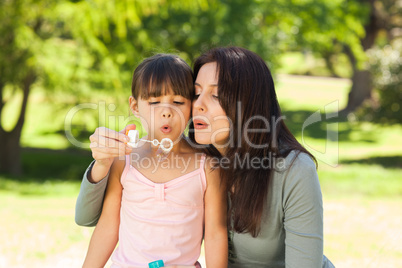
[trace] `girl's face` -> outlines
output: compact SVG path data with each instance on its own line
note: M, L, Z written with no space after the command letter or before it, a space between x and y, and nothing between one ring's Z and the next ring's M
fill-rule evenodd
M191 101L179 95L174 95L170 93L157 97L150 97L149 99L145 100L139 97L137 101L134 97L130 96L129 103L130 101L130 106L135 115L140 118L142 126L148 133L148 139L152 140L157 138L160 142L164 138L169 138L174 142L179 141L181 135L185 129L191 113Z
M200 69L195 82L195 98L193 102L193 116L195 132L195 139L198 144L212 144L219 150L225 148L229 139L230 124L225 112L224 111L219 102L218 87L218 79L217 66L216 62L204 64Z

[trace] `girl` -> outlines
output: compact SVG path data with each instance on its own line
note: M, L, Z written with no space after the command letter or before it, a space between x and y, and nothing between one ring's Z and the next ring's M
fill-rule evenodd
M211 170L205 162L205 154L197 159L198 154L189 145L186 140L181 138L191 112L191 101L193 93L193 78L191 69L181 58L172 55L160 54L143 61L134 72L132 84L132 95L129 99L130 109L138 117L152 139L160 141L165 138L175 141L173 148L167 156L161 161L158 148L151 143L142 143L123 159L116 158L112 161L97 161L99 166L111 165L108 183L101 216L93 234L83 267L104 267L119 240L119 244L112 256L113 267L148 267L148 263L162 259L166 266L179 265L195 266L199 257L202 239L204 234L206 262L209 267L227 267L227 255L226 194L224 185L220 183L218 169Z
M271 73L262 58L250 51L237 47L212 49L199 57L194 63L195 83L195 98L193 102L193 122L190 126L189 135L193 147L203 146L208 153L221 159L220 176L227 186L230 207L228 216L230 225L229 234L229 268L237 268L296 267L303 268L335 267L323 254L323 220L322 197L314 157L298 142L285 125L279 106ZM107 175L105 169L96 180L97 184L90 184L85 174L76 208L76 221L81 224L94 225L99 216L97 210L102 202L102 195ZM106 159L108 154L99 154L97 159ZM102 138L110 140L110 133L106 133ZM106 152L101 150L96 153Z

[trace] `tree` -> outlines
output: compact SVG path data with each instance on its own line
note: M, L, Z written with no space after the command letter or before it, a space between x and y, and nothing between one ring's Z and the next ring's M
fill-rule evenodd
M381 41L384 42L389 43L397 37L401 35L402 23L400 16L402 9L401 1L397 0L387 0L383 1L373 0L363 1L370 6L370 12L368 20L364 23L365 35L360 41L363 49L366 53L371 48L373 48L378 41L378 36L382 33ZM349 58L353 66L352 87L349 93L347 106L341 111L341 114L345 115L356 110L366 99L370 99L372 96L372 91L374 86L373 75L368 68L357 68L357 66L355 58L349 47L345 46L345 51Z
M402 21L400 17L402 7L400 0L387 0L381 1L377 0L331 1L324 1L315 2L307 1L297 2L283 9L293 10L292 22L291 26L297 33L289 42L291 49L309 49L325 59L328 69L332 71L333 75L337 76L332 59L344 53L349 60L352 71L352 86L349 92L347 106L338 114L345 116L360 107L365 100L371 98L373 87L373 78L367 64L368 56L366 52L378 43L389 44L402 30Z
M348 96L348 100L347 105L344 109L340 111L341 116L345 116L351 112L355 111L362 104L364 100L371 98L371 94L373 86L372 76L369 70L365 68L359 67L358 62L353 52L349 46L345 44L344 47L345 54L347 55L352 66L353 71L352 78L352 86ZM366 51L374 45L377 36L382 27L382 21L376 9L375 4L376 0L362 1L362 4L369 4L370 12L367 20L364 24L365 34L360 40L363 50Z
M85 1L49 0L5 0L0 2L0 46L0 172L21 173L20 148L19 142L25 119L25 113L31 91L39 86L48 92L59 90L67 92L72 96L79 96L74 100L78 103L89 89L105 90L114 92L129 85L133 68L144 58L155 52L176 52L190 63L200 53L213 46L235 45L245 47L254 51L263 57L274 70L281 51L308 49L324 56L331 66L331 56L343 53L343 47L350 51L352 64L357 68L364 58L364 47L360 41L366 37L363 23L370 11L369 7L362 6L359 0L350 1L344 0L305 0L285 1L235 0L231 1L207 0L190 1L170 0L135 1L129 0L114 1L104 0ZM20 106L14 108L19 110L19 117L16 124L9 130L5 129L2 113L10 98L19 94L22 96Z
M358 116L360 116L367 120L385 123L402 123L402 108L400 102L402 98L402 38L395 38L392 43L383 47L376 47L369 50L368 55L370 59L370 69L373 79L376 94L372 101L363 106L363 109L359 109L359 113Z
M22 174L20 139L25 120L25 116L30 94L35 87L43 87L46 91L59 90L68 91L71 95L82 96L85 88L94 88L112 90L121 88L120 71L123 73L122 77L127 78L132 71L134 61L139 61L141 53L148 47L152 40L141 27L141 17L150 15L158 12L163 1L117 1L99 0L95 1L37 0L5 0L0 2L0 32L2 36L0 42L0 171L18 175ZM19 116L15 125L8 131L4 126L4 120L3 111L9 100L18 95L22 95L21 105L12 108L18 110ZM196 6L192 4L181 4L180 9L192 9L206 2L199 0ZM172 0L168 3L177 6L180 1Z
M107 40L109 27L114 27L120 34L124 36L124 27L119 27L120 20L128 18L123 16L118 17L109 13L116 8L122 10L127 3L119 0L117 5L111 4L106 1L91 2L36 0L6 0L0 2L0 33L2 37L0 42L0 171L18 175L22 174L20 139L30 94L35 87L42 87L48 91L57 90L69 91L73 95L79 96L85 87L112 88L119 87L118 71L117 62L109 55L107 47L102 39ZM22 95L20 106L14 107L19 113L17 121L11 129L7 130L4 126L5 119L2 113L9 100L18 95ZM104 11L94 15L93 10L100 11L90 5L108 6ZM132 23L137 17L135 11L143 11L139 7L130 14ZM149 4L144 2L143 9L157 5L159 3Z
M43 22L39 16L35 17L35 12L23 13L24 5L23 1L2 1L0 4L0 17L1 21L0 28L1 39L0 66L0 121L5 119L1 117L1 113L6 103L5 97L6 91L6 87L9 87L9 91L15 92L19 89L23 95L18 119L12 130L7 131L3 128L3 124L0 124L0 171L9 171L15 174L21 174L21 168L19 142L23 125L25 120L25 113L31 88L38 78L38 73L33 58L33 54L30 46L38 40L34 39L32 43L27 41L40 32ZM29 27L22 25L21 18L24 14L26 21Z
M82 44L73 31L77 25L70 25L66 19L73 11L72 3L65 1L6 0L0 2L0 33L2 37L0 41L0 120L0 171L18 175L22 174L20 140L21 134L25 121L25 117L30 95L33 89L40 86L50 91L56 89L72 90L81 86L85 83L91 82L91 78L86 81L90 74L96 76L96 68L90 70L90 62L96 62L89 53L90 47ZM8 102L21 94L21 101L19 106L13 107L19 115L15 124L8 130L4 127L5 121L3 114L4 109Z
M235 1L208 1L199 8L191 9L184 9L174 5L166 5L161 7L158 13L148 15L143 17L142 25L146 33L151 36L155 46L167 51L174 49L180 52L189 63L203 52L212 47L233 45L245 47L257 53L266 60L271 62L276 60L278 46L276 42L277 38L277 31L269 24L265 23L263 13L261 10L261 2L257 1L233 0ZM272 14L277 18L280 14Z

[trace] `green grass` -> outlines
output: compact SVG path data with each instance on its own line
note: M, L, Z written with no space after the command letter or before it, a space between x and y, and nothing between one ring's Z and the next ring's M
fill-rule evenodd
M326 66L324 59L317 57L310 53L293 52L283 53L279 60L280 66L277 71L281 73L300 75L327 76L332 76L331 72L330 72ZM351 71L349 60L347 59L346 55L336 55L331 58L331 61L334 65L334 70L337 76L342 77L350 77Z
M92 230L92 228L82 228L74 224L74 213L75 195L72 190L78 191L77 184L72 182L64 183L59 182L54 184L42 185L49 192L45 195L38 193L34 195L25 195L20 192L15 193L8 191L0 191L0 214L3 218L0 230L0 235L2 239L0 246L0 267L80 267L85 256L85 249L88 244ZM23 185L24 188L29 185Z
M322 187L324 196L328 198L350 197L377 198L389 198L402 197L402 183L400 176L402 165L402 145L399 141L402 131L402 125L380 125L362 121L356 118L350 121L341 120L336 117L327 119L327 115L335 111L337 106L327 105L339 101L339 109L345 105L345 97L351 82L345 79L336 79L320 78L310 79L306 77L284 75L277 78L278 98L281 103L283 113L286 117L285 122L300 142L314 154L318 160L318 172ZM321 120L302 128L307 119L318 111ZM328 132L337 130L337 140L327 139Z
M67 197L76 196L79 190L80 182L78 181L64 181L53 179L45 180L41 182L33 179L28 179L23 181L19 181L14 178L7 176L0 176L0 193L3 194L11 193L15 195L28 196L40 196L40 198L45 197L58 197L62 196Z
M402 185L400 177L401 170L396 168L388 169L380 165L350 164L352 165L341 165L336 168L321 168L318 172L324 196L328 199L348 198L379 199L393 199L402 197Z
M324 199L325 217L325 254L339 267L377 267L376 264L386 263L388 267L396 267L402 263L400 246L392 237L400 237L400 226L401 218L398 212L402 198L401 170L402 166L402 145L399 141L402 133L402 125L380 125L364 121L352 116L349 121L340 120L336 117L327 118L330 113L336 111L336 103L341 108L345 103L350 81L345 79L319 78L279 75L276 80L277 91L283 112L286 117L285 121L298 140L318 158L318 171ZM23 165L26 175L22 177L12 177L4 174L0 175L0 212L3 218L0 236L4 242L0 246L0 267L55 267L73 267L80 266L86 250L92 229L75 226L74 220L74 206L83 172L92 159L89 149L75 148L64 136L64 132L59 130L67 111L52 114L55 106L40 92L34 94L29 107L29 114L22 138L23 152ZM86 115L82 114L76 118L75 136L82 141L87 140L95 125ZM305 121L317 111L321 120L304 127ZM118 112L126 114L125 108L121 108ZM338 133L338 138L334 139L333 133ZM326 139L329 132L332 139Z

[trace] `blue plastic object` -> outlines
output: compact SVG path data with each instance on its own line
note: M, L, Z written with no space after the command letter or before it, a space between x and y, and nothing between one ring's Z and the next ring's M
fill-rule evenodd
M163 260L159 260L152 262L148 264L149 268L155 268L164 267L164 263Z

